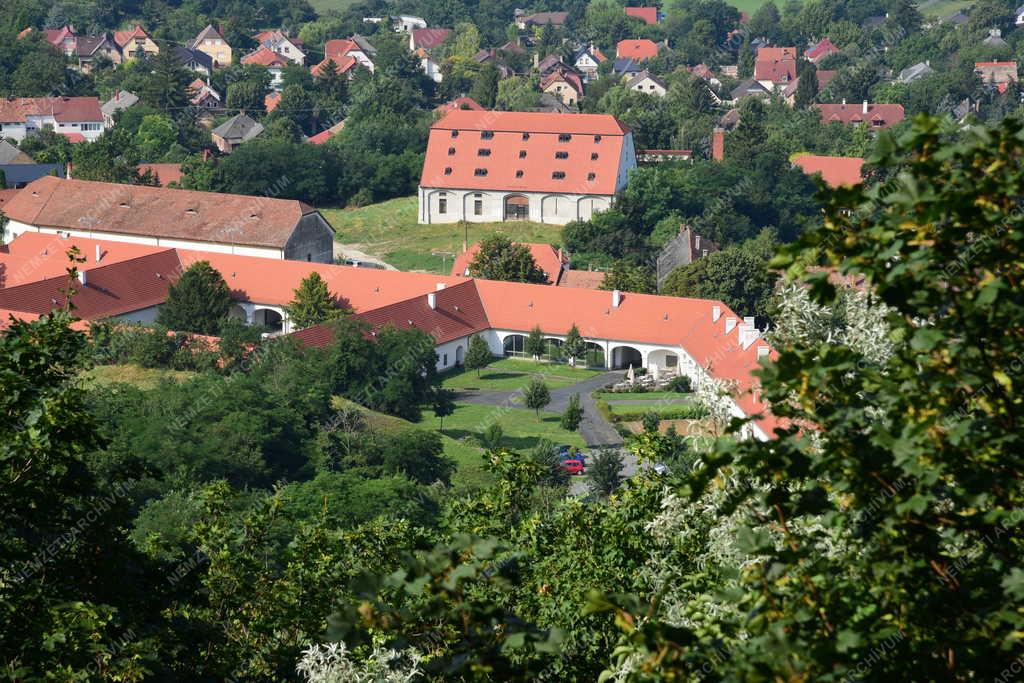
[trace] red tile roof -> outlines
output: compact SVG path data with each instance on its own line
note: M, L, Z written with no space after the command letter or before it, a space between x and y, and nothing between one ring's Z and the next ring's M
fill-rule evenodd
M28 116L47 116L52 115L57 122L65 123L76 122L104 122L98 97L42 97L40 98L22 98L8 99L0 98L0 123L25 123Z
M156 178L160 185L165 187L172 182L180 182L183 176L181 164L169 163L158 163L156 164L139 164L137 168L140 174L150 171Z
M770 81L776 84L788 83L797 77L796 56L796 49L789 47L778 48L770 47L762 47L758 51L755 64L754 79L758 81Z
M327 41L324 48L325 58L334 58L336 62L340 58L347 56L349 52L353 51L360 50L359 46L352 40L344 39L333 39Z
M540 89L545 90L554 83L560 81L565 83L576 91L580 95L584 93L582 81L579 75L569 70L560 68L546 75L540 82Z
M559 278L564 267L568 265L568 260L562 252L551 245L539 243L521 243L528 248L535 263L548 277L549 284L558 284ZM479 243L475 243L466 250L456 256L451 271L451 276L469 276L469 266L479 252Z
M65 38L69 37L74 38L75 36L73 32L66 26L58 29L44 29L44 34L45 38L51 45L58 46Z
M313 136L309 137L306 141L308 143L318 145L326 143L331 138L342 130L343 130L346 122L342 121Z
M15 197L20 190L16 189L0 189L0 210L3 210L5 205L12 199Z
M804 56L810 61L814 62L829 55L838 53L839 49L826 37L824 39L804 52Z
M327 67L328 62L333 61L335 65L335 71L339 74L343 74L348 72L357 64L357 60L353 57L349 56L343 56L336 58L327 57L319 63L311 67L311 72L314 77L320 75L321 71Z
M265 46L261 46L260 48L253 52L244 56L240 60L242 64L250 64L259 65L267 67L282 67L287 66L290 62L285 58Z
M420 185L431 188L474 189L532 192L564 192L586 194L613 195L617 189L620 164L627 129L611 115L454 110L431 126ZM556 158L556 153L566 153L568 158ZM562 135L569 135L569 140L561 140ZM565 174L555 178L554 173Z
M637 61L648 59L657 56L659 49L658 44L648 39L628 39L617 42L616 53L617 58L630 58Z
M569 288L592 289L599 289L604 281L606 274L601 271L579 270L570 270L565 271L561 280L557 285Z
M873 128L885 129L903 120L905 115L903 106L898 104L871 104L866 102L861 104L819 104L813 105L820 110L822 123L826 125L833 122L838 122L849 125L856 125L867 122Z
M82 284L82 276L72 284L77 291L72 298L76 316L83 319L94 319L113 316L162 304L166 299L168 286L177 280L182 267L174 249L166 250L113 264L90 267L87 263L78 269L86 275L86 284ZM62 291L66 291L69 285L68 277L64 275L0 289L0 309L43 315L64 306L66 298Z
M46 233L24 232L0 248L0 289L64 275L69 265L66 253L75 246L87 261L82 267L87 269L101 265L107 265L167 250L162 247L77 237L68 238ZM95 259L99 247L99 262Z
M138 25L136 25L131 31L115 31L113 37L115 43L122 48L125 46L135 38L146 39L150 37L147 32Z
M87 227L99 231L129 235L155 236L206 242L278 248L284 247L302 216L314 213L314 209L296 200L290 200L66 179L45 176L27 185L6 207L8 217L28 225L77 230Z
M975 62L975 72L979 74L983 81L998 84L1004 84L1010 82L1016 82L1018 79L1018 65L1016 61L1008 61L1000 62L995 61L991 62Z
M267 113L272 112L280 102L281 98L281 93L277 92L271 92L264 97L264 106Z
M658 11L657 7L625 7L625 15L643 20L647 25L653 25L658 23Z
M462 109L478 111L482 111L485 109L472 98L467 96L462 96L454 99L439 106L434 109L435 113L445 114L451 111Z
M424 28L420 29L415 29L411 32L413 49L422 48L429 51L444 42L451 32L451 30L446 28Z
M863 181L862 168L864 162L863 158L849 157L822 156L807 154L802 154L793 158L793 163L798 166L808 175L821 174L823 180L831 187L852 186L858 184Z

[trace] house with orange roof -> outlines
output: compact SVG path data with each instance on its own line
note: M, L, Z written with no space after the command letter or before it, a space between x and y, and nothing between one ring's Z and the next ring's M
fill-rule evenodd
M820 110L822 124L826 125L836 122L846 125L857 125L866 124L872 129L880 130L888 128L902 121L905 117L904 107L899 104L873 104L865 101L860 105L853 104L848 105L845 100L840 104L817 104L813 105Z
M580 76L574 72L567 69L558 69L548 74L540 80L540 90L557 98L565 105L569 107L575 107L578 103L583 94L583 85Z
M820 41L804 51L804 57L812 63L816 64L830 55L837 54L841 51L830 41L827 36Z
M254 65L261 66L267 69L271 77L270 87L275 90L280 90L283 85L283 70L291 63L289 59L265 46L261 45L257 50L242 57L240 61L242 65Z
M442 116L450 111L462 109L480 111L485 109L472 98L465 96L460 96L435 108L434 113Z
M136 168L140 174L150 173L156 182L158 186L166 187L171 183L176 183L180 182L183 176L182 165L178 163L141 163Z
M69 134L80 135L83 139L91 141L99 137L104 130L104 117L97 97L41 97L29 98L0 99L0 136L19 142L41 130L48 129L60 134Z
M318 211L297 200L280 199L57 178L46 176L29 184L7 204L8 234L14 236L27 232L38 232L159 246L243 254L270 259L292 259L321 262L333 262L333 230Z
M270 113L277 107L280 102L281 96L281 92L269 92L264 98L264 105L266 113Z
M994 84L1000 92L1005 92L1010 83L1016 83L1018 80L1018 65L1016 61L995 61L991 62L976 62L974 70L985 84Z
M626 39L618 42L616 48L616 59L630 59L637 62L652 58L657 56L659 52L659 45L653 41L648 39Z
M306 142L310 144L319 145L323 144L342 131L345 127L345 121L341 121L306 139Z
M123 59L136 59L143 56L156 56L159 52L159 47L149 34L140 26L136 25L131 31L115 31L114 36L114 41L120 48Z
M254 39L258 44L280 55L289 61L301 66L305 64L306 55L303 42L297 38L291 37L281 30L269 30L257 34Z
M657 7L625 7L624 10L626 15L630 17L639 19L648 25L654 25L660 22L659 12Z
M864 162L864 158L825 156L806 154L802 154L792 157L793 164L808 175L820 175L823 181L831 188L846 187L857 185L863 181L862 169Z
M327 69L333 64L335 73L345 75L349 78L353 78L354 70L358 63L354 57L345 55L337 57L327 57L310 69L311 73L314 77L320 76Z
M797 52L795 47L760 47L757 52L753 78L771 93L777 88L783 88L797 78Z
M524 220L562 225L575 220L584 220L610 207L616 194L627 185L629 171L637 165L631 130L612 116L599 114L560 114L537 112L504 112L453 110L431 126L419 189L419 223L484 222Z
M77 39L73 28L69 26L64 26L60 28L50 29L44 29L44 37L47 42L60 51L67 57L72 57L76 55L76 49ZM19 38L28 33L19 34Z
M219 109L222 105L222 99L219 93L207 82L197 77L188 87L188 91L192 105L206 109Z
M370 73L374 73L375 67L373 60L376 54L376 49L362 36L356 34L348 39L336 39L328 40L325 45L325 59L331 58L338 64L346 58L352 58L360 65L367 69Z

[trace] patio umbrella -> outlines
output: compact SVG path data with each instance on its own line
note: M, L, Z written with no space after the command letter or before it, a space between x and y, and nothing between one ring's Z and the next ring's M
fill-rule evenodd
M651 373L654 381L657 382L660 377L660 370L658 364L651 365Z
M630 364L627 371L626 376L627 379L630 384L635 384L635 373L632 364Z

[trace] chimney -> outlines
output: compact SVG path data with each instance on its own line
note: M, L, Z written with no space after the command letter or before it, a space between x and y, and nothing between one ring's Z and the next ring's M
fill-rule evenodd
M720 127L715 127L712 134L711 153L712 159L716 161L723 161L725 150L724 146L725 130Z
M622 293L617 289L612 291L612 306L616 308L620 306L622 299Z
M759 346L757 349L757 355L758 359L768 358L770 354L770 348L766 346Z
M428 300L428 304L431 309L436 309L436 293L432 292L428 294L427 298Z
M717 322L721 316L721 307L717 305L712 306L712 318L713 322Z
M738 320L734 317L726 317L726 325L725 329L727 335L736 327L737 321Z
M842 100L842 105L845 109L846 103L847 105L847 101L844 97Z
M869 105L867 100L863 100L863 108L862 112L864 115L868 114Z
M95 247L95 263L99 263L101 259L101 248L99 244L98 243Z

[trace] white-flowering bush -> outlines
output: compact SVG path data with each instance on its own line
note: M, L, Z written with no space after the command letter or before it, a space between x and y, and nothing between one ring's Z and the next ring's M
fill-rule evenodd
M403 651L375 648L366 660L357 662L352 660L344 642L324 645L310 645L304 652L296 668L298 673L309 683L411 683L422 679L422 670L418 667L423 658L419 652L413 649Z

